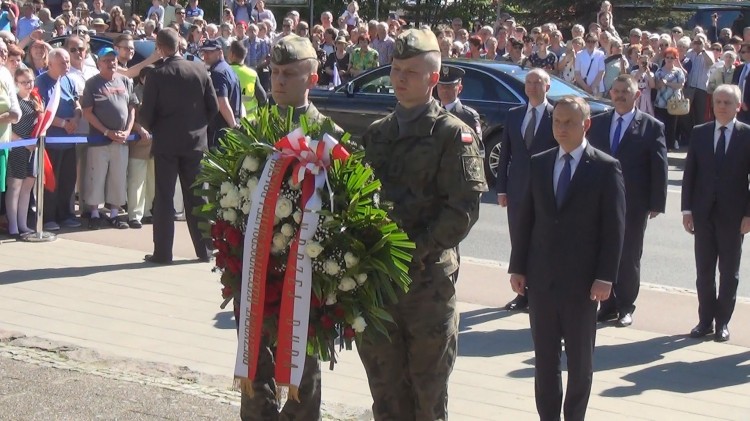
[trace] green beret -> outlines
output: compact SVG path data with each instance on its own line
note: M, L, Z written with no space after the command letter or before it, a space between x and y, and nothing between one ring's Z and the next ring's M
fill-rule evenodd
M271 63L278 65L285 65L307 59L317 59L317 54L309 39L305 37L301 37L294 34L290 34L277 40L272 49L271 54Z
M436 37L432 31L428 29L410 29L399 34L395 41L395 51L392 58L399 59L407 59L425 53L434 51L439 52L439 45Z

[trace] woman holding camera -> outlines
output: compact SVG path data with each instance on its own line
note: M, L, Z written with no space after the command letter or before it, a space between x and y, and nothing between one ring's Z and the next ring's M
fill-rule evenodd
M631 73L637 82L640 95L636 103L636 107L642 112L654 116L654 109L652 99L652 89L654 89L656 85L653 72L651 71L649 57L647 54L641 54L637 60L637 69Z

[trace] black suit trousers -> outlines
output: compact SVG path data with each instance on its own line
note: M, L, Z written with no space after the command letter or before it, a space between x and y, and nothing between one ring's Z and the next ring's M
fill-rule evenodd
M46 149L52 166L56 182L56 190L51 192L44 189L44 203L43 216L44 222L61 222L74 216L71 212L71 202L75 188L77 175L76 170L76 149L73 147L62 149L52 148Z
M648 218L648 211L640 212L632 212L628 211L626 215L625 235L619 268L617 281L613 287L613 293L607 301L602 303L602 310L606 312L617 311L622 315L626 313L633 313L635 309L635 302L639 293L641 261L643 250L643 244Z
M566 421L584 421L593 378L593 352L595 344L597 303L585 295L578 297L567 297L556 291L537 291L532 288L528 290L530 322L535 354L535 392L537 410L541 421L560 420L561 406ZM561 338L565 341L568 377L564 406L561 370Z
M699 322L704 325L708 325L715 320L717 325L728 324L734 310L739 277L739 270L741 257L743 237L737 224L729 224L715 205L708 218L694 218L694 244L697 276L696 285L699 304ZM718 259L719 281L718 297L715 279Z
M173 202L176 180L179 175L183 197L186 221L196 254L197 258L207 258L208 254L207 241L203 239L198 225L200 217L193 215L193 209L204 204L205 199L194 194L192 186L199 172L203 155L202 151L190 151L181 155L165 154L154 154L155 176L155 193L153 215L153 230L154 256L160 259L171 260L174 237L174 207Z

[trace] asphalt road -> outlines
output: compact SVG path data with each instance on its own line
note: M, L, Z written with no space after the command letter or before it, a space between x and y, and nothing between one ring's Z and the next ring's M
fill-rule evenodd
M680 187L682 176L682 165L685 153L670 153L670 165L667 207L666 213L650 221L647 228L642 261L642 282L653 284L695 290L695 268L692 236L685 232L682 227L682 217L680 209ZM499 264L507 267L511 249L508 230L506 210L497 205L495 192L489 192L484 196L480 211L480 218L467 239L461 245L461 256L482 260L489 264ZM750 279L750 262L746 257L742 262L740 270L740 279ZM738 288L738 296L750 298L750 283L741 281Z

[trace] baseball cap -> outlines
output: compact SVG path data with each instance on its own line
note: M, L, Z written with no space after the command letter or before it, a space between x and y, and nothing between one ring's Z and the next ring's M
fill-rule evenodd
M98 57L103 57L109 54L117 55L113 48L107 46L100 49L97 54Z

